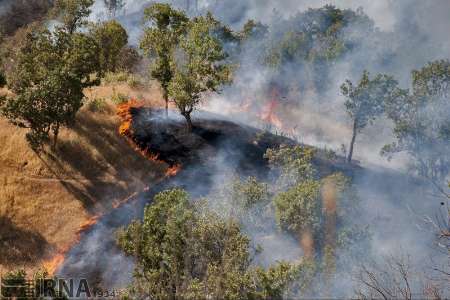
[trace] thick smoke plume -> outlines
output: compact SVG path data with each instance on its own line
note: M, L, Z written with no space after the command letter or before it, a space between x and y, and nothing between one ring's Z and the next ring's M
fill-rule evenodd
M365 68L372 73L386 73L395 76L403 88L409 88L411 81L410 72L433 60L450 58L450 41L448 37L450 2L445 0L427 1L413 0L391 1L387 0L373 1L289 1L249 0L205 1L199 0L197 6L190 6L188 13L194 15L210 11L219 19L238 32L248 19L254 19L268 26L269 31L274 34L284 29L288 21L310 8L317 8L327 4L332 4L339 8L349 8L366 15L373 21L373 31L366 36L359 36L360 45L337 60L328 70L329 83L318 89L313 85L309 71L302 64L285 66L284 72L275 74L267 67L258 63L257 58L265 52L264 45L257 41L248 44L239 55L240 68L235 71L234 84L225 87L222 94L208 100L202 109L223 115L228 119L287 135L300 142L322 148L332 149L340 154L341 145L347 145L351 135L350 123L344 109L344 101L339 88L346 78L356 82ZM433 191L432 187L422 180L407 175L410 157L402 156L390 162L378 155L382 146L393 141L392 126L388 120L378 120L374 125L367 128L358 137L355 156L366 169L355 174L354 181L362 201L362 211L356 223L362 226L369 225L372 238L366 253L367 260L387 255L410 254L418 268L430 266L431 257L437 255L433 244L433 234L420 222L424 215L433 216L440 208L440 200L430 195ZM293 259L301 251L292 239L276 230L275 224L268 224L272 233L263 237L257 232L248 231L249 235L266 249L257 260L260 264L267 265L280 259ZM128 30L132 44L137 45L142 32L141 22L143 9L151 1L137 0L128 0L123 10L117 14L117 18ZM213 186L222 186L230 173L229 169L233 162L218 155L214 160ZM104 247L88 242L96 237L92 234L85 240L86 249L80 251L94 257L102 254ZM337 280L335 290L342 296L352 296L350 289L353 283L349 280ZM101 0L95 3L91 19L100 20L108 18ZM346 33L350 35L366 30L353 23ZM114 252L114 258L119 265L132 263ZM186 1L166 1L181 9L186 9ZM277 126L267 124L267 119L276 117L282 124ZM441 265L446 257L439 257L432 262ZM99 231L111 235L110 230L103 226ZM187 186L183 178L177 181L176 185ZM111 267L104 272L111 273ZM297 89L296 84L304 88ZM283 91L277 91L281 85ZM114 283L121 282L114 278Z

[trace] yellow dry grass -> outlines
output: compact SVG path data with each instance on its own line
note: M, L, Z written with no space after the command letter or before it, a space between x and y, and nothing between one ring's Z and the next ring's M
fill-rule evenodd
M148 160L136 153L118 133L119 119L115 114L115 106L108 100L102 112L91 112L86 106L80 111L74 128L61 130L58 149L52 153L49 149L44 153L38 155L30 149L25 139L26 130L10 125L7 120L0 118L0 272L13 269L24 268L28 270L35 270L40 267L43 261L49 258L59 249L63 249L73 243L77 238L76 233L80 226L93 215L112 209L113 204L134 192L139 191L156 182L163 176L166 166ZM161 105L161 98L157 88L133 89L124 84L112 86L101 86L85 91L90 99L99 97L109 99L115 93L119 92L127 96L141 99L152 105Z

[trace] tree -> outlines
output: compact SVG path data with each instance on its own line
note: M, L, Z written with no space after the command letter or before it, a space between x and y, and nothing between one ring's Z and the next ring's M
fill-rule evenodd
M94 2L94 0L56 0L54 5L55 7L55 13L61 15L61 20L66 31L70 34L74 33L78 28L86 24L86 18L90 15L91 11L90 8Z
M90 33L97 43L99 47L99 56L100 68L105 72L113 72L117 69L120 57L121 54L128 42L128 36L126 31L119 22L112 20L113 21L108 21L95 25L91 28Z
M211 28L216 24L211 19L209 15L205 17L198 17L190 22L188 32L180 41L180 51L178 59L175 61L174 76L170 82L168 88L169 94L180 112L185 118L187 122L188 132L192 131L191 113L200 104L203 94L209 92L218 92L220 86L230 81L229 66L223 63L226 56L218 39L211 34Z
M277 190L284 190L306 180L315 179L316 171L311 162L315 154L315 150L313 148L301 146L294 146L282 145L277 149L268 149L264 156L268 161L271 168L279 172L276 174L277 180Z
M421 175L433 181L441 183L450 172L450 60L440 60L429 63L421 69L412 72L412 91L404 91L401 96L391 99L387 103L387 115L394 123L394 134L397 141L382 148L382 154L391 157L396 153L407 152L414 160L414 169Z
M260 267L252 268L248 237L243 234L237 224L231 220L225 220L201 206L192 204L187 193L179 188L159 193L154 199L153 204L146 207L143 221L133 223L118 233L118 243L125 252L136 259L136 267L135 278L130 293L130 298L146 298L170 299L180 298L197 299L201 298L252 299L281 298L289 283L295 279L301 268L287 263L281 263L266 270Z
M141 49L148 55L154 59L151 69L151 76L160 83L163 95L166 105L166 115L168 112L169 93L168 90L169 83L172 79L173 75L173 66L174 52L181 36L185 33L187 24L189 20L183 12L174 9L168 4L155 3L151 5L144 10L144 20L148 26L144 31L144 34L140 44Z
M398 83L390 76L378 74L374 79L370 79L368 71L364 71L362 76L357 86L354 86L352 82L348 80L341 86L342 93L347 99L345 103L345 108L353 123L352 130L352 137L347 158L347 162L350 163L352 159L357 133L373 122L374 120L384 112L384 103L388 102L390 98L393 98L401 92L397 87Z
M109 13L112 17L115 17L117 12L125 6L125 0L103 0L104 3Z
M318 181L308 180L289 189L288 191L280 193L274 200L277 221L280 227L285 230L290 232L297 233L298 239L304 251L305 258L313 258L314 252L314 241L313 232L318 228L321 221L320 184Z
M19 49L16 64L8 79L9 86L15 96L7 96L0 104L1 112L15 125L30 129L27 138L33 148L37 150L48 137L51 131L53 134L53 146L55 146L61 126L69 126L74 123L76 114L82 105L82 101L84 97L83 89L99 83L98 77L94 76L98 73L98 47L95 41L87 35L80 33L70 34L61 28L57 28L53 33L45 29L32 32L27 35L24 46Z

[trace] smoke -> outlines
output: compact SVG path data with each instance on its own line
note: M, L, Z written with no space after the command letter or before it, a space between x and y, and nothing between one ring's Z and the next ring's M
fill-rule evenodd
M211 1L199 0L197 8L191 8L188 14L195 15L209 10L223 22L238 32L248 19L255 19L267 25L272 38L281 39L280 33L293 28L303 20L302 12L328 4L357 11L359 15L366 14L373 21L373 25L352 23L342 33L346 39L357 39L357 46L328 66L323 84L317 85L317 78L322 78L321 70L311 69L308 65L298 61L283 65L280 72L275 72L259 60L266 50L264 40L252 41L245 45L239 56L240 67L235 71L233 84L224 88L221 94L209 98L202 109L240 123L265 129L294 138L299 142L333 150L341 154L342 145L347 145L351 135L351 125L343 105L345 100L340 93L340 86L346 78L356 82L365 68L373 74L384 73L394 75L405 89L411 84L410 72L433 60L450 58L450 41L448 37L450 2L445 0L427 1L414 0L346 1L243 0ZM406 252L412 256L416 266L423 267L428 266L433 255L441 265L446 257L437 256L433 246L434 236L421 222L421 215L434 216L440 209L440 200L432 196L433 189L424 182L406 174L411 159L405 154L390 162L378 155L382 146L393 141L392 124L383 118L363 130L357 137L355 157L365 169L354 174L354 182L361 200L361 213L353 221L363 227L369 225L372 238L365 252L367 259ZM219 189L233 178L236 165L243 157L238 149L230 149L231 142L225 138L219 147L220 151L211 156L209 150L202 155L212 158L203 166L191 166L184 176L178 177L169 185L186 187L191 194L203 196L211 190ZM292 261L297 259L301 250L293 238L277 230L276 223L265 223L264 231L255 230L248 226L243 226L255 244L260 244L265 250L255 259L256 263L266 266L282 259ZM130 43L137 45L142 32L141 22L143 9L151 1L137 0L128 0L123 10L117 14L117 18L126 28L130 36ZM105 249L92 242L98 237L113 234L107 226L84 242L95 248L94 252L84 252L83 257L97 257ZM336 295L351 296L351 281L339 275L335 285ZM98 0L93 7L92 20L102 20L108 18L102 1ZM115 261L129 271L131 262L115 252ZM283 122L281 128L267 123L267 114L273 114ZM207 176L209 184L208 191L194 179ZM186 2L173 0L168 2L182 9L186 9ZM354 271L356 261L350 260L346 275ZM140 213L120 212L127 215L127 221ZM272 100L278 103L276 107L268 108ZM82 266L90 265L93 261L87 261ZM106 272L114 272L114 266ZM118 283L117 278L108 281ZM218 203L210 203L212 207Z

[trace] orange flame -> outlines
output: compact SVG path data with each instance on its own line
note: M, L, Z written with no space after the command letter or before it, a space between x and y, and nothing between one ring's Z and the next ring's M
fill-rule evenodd
M70 245L68 247L59 249L57 253L54 257L49 260L43 262L43 266L45 270L50 274L48 275L53 275L57 272L64 262L66 254L70 251L71 248L79 242L81 238L81 234L89 229L98 222L100 215L94 216L89 219L81 224L80 225L76 233L76 238L74 242Z
M172 177L177 175L181 169L181 165L178 164L168 168L165 174L167 178L168 177Z
M153 153L148 149L142 149L137 146L132 137L132 118L131 109L136 108L143 107L143 102L132 99L127 102L117 106L117 115L123 120L119 128L119 133L123 136L127 138L128 143L132 146L134 150L138 152L149 160L160 163L164 163L164 161L160 160L158 154ZM181 165L177 164L170 167L166 170L165 177L171 177L177 175L181 169Z

